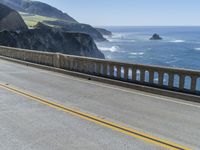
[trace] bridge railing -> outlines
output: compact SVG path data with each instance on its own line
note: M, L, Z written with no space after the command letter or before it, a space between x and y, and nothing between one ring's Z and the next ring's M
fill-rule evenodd
M119 62L92 58L82 57L77 56L67 55L56 53L40 52L36 51L19 49L6 47L0 47L0 55L12 58L30 62L59 68L67 70L79 72L97 76L99 76L108 78L122 81L132 83L134 83L166 89L173 90L195 94L200 94L200 71L190 70L175 68L163 67L147 65L135 64Z

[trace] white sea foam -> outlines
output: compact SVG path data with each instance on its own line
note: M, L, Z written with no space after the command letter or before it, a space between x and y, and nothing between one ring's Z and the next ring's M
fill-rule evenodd
M144 55L144 52L133 52L129 54L139 56Z
M136 41L132 39L120 39L108 38L108 41L111 42L119 42L128 43L132 43Z
M116 52L120 50L119 46L113 46L111 47L98 47L101 51L105 51Z
M175 63L179 61L181 59L176 59L174 60L168 61L165 63L170 64Z
M174 40L169 42L176 43L184 43L186 41L184 40Z
M194 50L200 51L200 48L194 48Z

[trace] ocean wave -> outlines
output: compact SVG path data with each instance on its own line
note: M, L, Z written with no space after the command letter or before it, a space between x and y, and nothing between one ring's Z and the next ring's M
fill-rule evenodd
M102 51L107 51L112 52L116 52L120 50L119 46L114 46L110 47L97 47Z
M113 33L113 35L106 38L109 42L127 42L125 43L135 42L135 40L131 38L128 38L128 35L130 34L124 33Z
M136 41L132 39L120 39L108 38L108 41L111 42L119 42L128 43L132 43Z
M172 64L177 62L181 60L179 59L175 59L175 60L168 61L165 63L169 64Z
M133 52L129 54L139 56L144 55L144 52Z
M184 40L174 40L169 42L176 43L184 43L186 41Z
M200 51L200 48L194 48L194 50L199 51Z

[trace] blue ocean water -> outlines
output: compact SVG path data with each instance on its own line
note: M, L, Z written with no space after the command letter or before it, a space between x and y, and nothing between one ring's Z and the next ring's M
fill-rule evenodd
M97 43L98 48L104 53L107 59L121 61L125 62L146 64L153 65L165 66L170 67L176 67L190 69L200 70L200 27L103 27L113 32L113 37L106 37L109 41ZM149 39L154 33L157 33L164 39L160 41L150 41Z

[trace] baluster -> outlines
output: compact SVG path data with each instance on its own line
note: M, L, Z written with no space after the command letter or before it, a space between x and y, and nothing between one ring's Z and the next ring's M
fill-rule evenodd
M107 65L109 64L105 63L103 65L103 74L104 76L108 76L108 70L107 67L108 69Z
M124 66L124 80L128 80L128 72L129 68L126 66Z
M145 82L145 70L141 69L140 70L140 82Z
M114 78L114 65L112 64L111 63L109 69L110 73L110 77L113 78Z
M88 73L93 74L94 70L94 66L93 62L90 62L89 60L88 65Z
M81 60L79 60L78 63L79 63L78 66L78 70L79 72L83 72L83 64Z
M91 62L87 60L87 70L88 68L87 73L89 73L90 74L92 70L92 68L91 70L92 66Z
M88 73L88 65L87 61L84 61L83 64L84 64L84 68L82 69L84 69L84 73Z
M137 69L136 68L132 68L132 80L135 81L136 81L137 73L136 74Z
M173 88L174 82L174 74L173 73L169 73L169 79L168 86L169 88Z
M196 92L197 78L197 76L192 76L191 79L191 90L192 92Z
M69 58L67 62L63 62L65 63L65 67L69 70L70 70L70 61Z
M152 84L154 83L154 71L150 70L149 73L149 83Z
M73 63L71 59L69 59L69 70L72 70L73 68Z
M178 75L180 76L179 85L179 89L182 90L184 89L185 77L186 76L182 74Z
M162 72L158 72L159 76L159 84L158 82L159 86L163 86L163 79L164 73Z
M75 71L76 71L76 60L72 60L71 63L72 61L72 70Z
M117 65L117 78L120 79L121 79L121 66L119 65Z
M96 63L96 71L97 75L101 75L101 64L100 63Z

